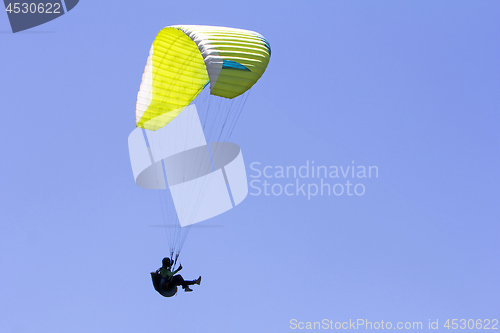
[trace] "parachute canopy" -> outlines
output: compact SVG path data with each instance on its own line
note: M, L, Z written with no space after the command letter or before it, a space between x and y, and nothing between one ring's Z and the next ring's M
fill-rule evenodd
M174 119L183 109L193 101L206 85L210 83L210 94L231 99L240 95L252 87L263 74L268 64L271 52L269 44L263 36L253 31L232 28L194 25L178 25L166 27L159 32L152 44L139 91L136 108L136 123L137 127L155 131L164 126Z

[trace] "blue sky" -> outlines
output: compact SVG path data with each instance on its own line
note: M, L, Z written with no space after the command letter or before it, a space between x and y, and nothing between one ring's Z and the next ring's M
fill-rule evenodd
M150 330L185 332L290 332L290 320L301 322L328 320L335 322L363 319L373 322L427 322L439 320L440 330L447 319L498 319L500 306L498 225L500 214L499 196L500 48L498 42L500 4L495 1L374 1L252 1L173 2L169 1L114 2L82 1L70 12L52 22L12 35L6 14L0 15L0 106L2 110L0 182L0 332L144 332ZM162 223L158 194L135 186L128 156L127 136L135 127L135 100L151 43L159 29L172 24L202 24L234 27L258 31L268 39L272 48L271 61L262 79L253 87L231 139L241 147L249 176L256 175L249 165L300 167L308 162L328 166L378 166L378 178L350 180L366 187L363 196L250 196L236 208L205 223L223 225L219 228L192 228L182 251L183 276L188 279L203 275L202 285L168 300L160 296L152 288L149 272L159 267L166 248L164 231L150 226ZM284 186L297 180L270 178L270 182ZM298 179L318 185L319 179ZM334 185L344 179L324 179Z

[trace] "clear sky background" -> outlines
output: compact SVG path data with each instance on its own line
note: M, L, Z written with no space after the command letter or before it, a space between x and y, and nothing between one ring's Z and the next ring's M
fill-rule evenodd
M447 319L500 319L499 187L500 119L500 3L496 1L204 1L81 1L73 10L52 22L12 35L6 13L0 15L0 154L0 332L290 332L290 320L340 322L363 319L373 322L423 322L439 320L440 330ZM202 285L167 300L153 290L149 272L159 267L166 248L164 231L151 226L163 223L157 194L134 185L126 139L135 126L135 102L150 46L161 27L175 24L202 24L234 27L258 31L268 39L272 48L271 61L262 79L253 87L231 140L241 146L249 177L257 174L249 168L254 161L263 166L302 166L308 162L328 166L378 166L378 178L350 180L367 188L363 196L249 196L240 206L205 223L224 227L192 229L182 251L183 276L188 279L203 275ZM294 183L297 179L268 179L272 183ZM298 179L305 183L318 183L320 179ZM332 185L346 179L326 179Z

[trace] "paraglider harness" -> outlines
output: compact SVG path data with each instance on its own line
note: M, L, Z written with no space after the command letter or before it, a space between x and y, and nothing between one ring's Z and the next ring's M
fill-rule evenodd
M155 271L157 272L151 272L151 274L153 285L155 290L163 296L166 297L170 297L175 295L177 291L177 286L173 285L173 286L169 285L172 279L172 275L165 278L163 277L159 274L159 270Z

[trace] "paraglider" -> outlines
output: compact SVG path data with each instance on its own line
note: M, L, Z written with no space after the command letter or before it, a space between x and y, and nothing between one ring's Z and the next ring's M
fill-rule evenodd
M159 269L154 272L151 272L153 283L155 290L159 292L163 296L170 297L176 294L177 290L177 286L182 286L185 292L190 292L193 290L188 286L196 284L200 286L201 280L201 275L197 280L189 281L184 280L182 276L177 274L182 268L182 264L174 271L172 271L172 264L169 258L165 257L162 261L162 265Z
M211 95L232 99L242 94L252 87L263 74L269 61L270 55L270 46L266 39L260 34L246 30L230 28L206 26L180 25L163 28L157 35L151 47L137 100L136 117L137 127L155 131L169 123L210 83L210 91Z
M268 64L271 52L269 44L263 36L253 31L232 28L191 25L167 26L159 32L150 49L138 95L136 107L136 128L129 136L129 150L134 177L137 185L144 188L160 190L165 227L169 245L168 272L176 272L175 267L190 226L223 213L241 203L248 194L248 188L244 163L241 150L238 145L224 141L230 137L246 99L245 93L260 79ZM152 273L153 283L157 292L161 287L161 272ZM171 296L176 293L176 286L170 289ZM177 284L170 278L170 287ZM177 278L178 285L186 286ZM164 296L169 293L159 292Z

